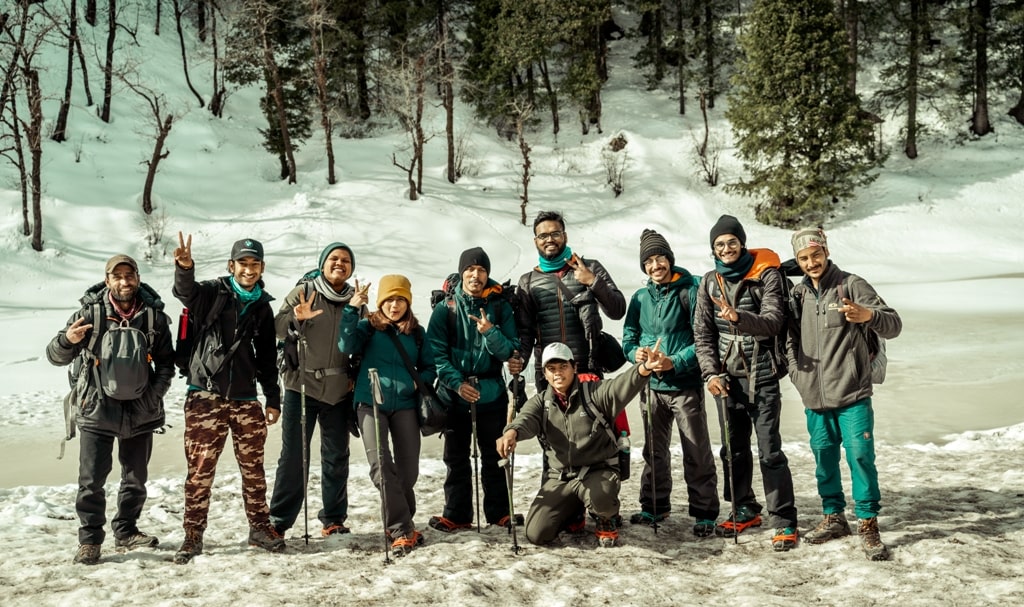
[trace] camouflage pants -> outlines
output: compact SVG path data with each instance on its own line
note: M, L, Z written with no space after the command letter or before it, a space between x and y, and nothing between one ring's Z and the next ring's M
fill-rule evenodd
M269 525L269 511L266 498L267 487L264 466L264 448L267 432L265 417L261 404L258 400L246 401L228 400L206 391L192 391L185 401L185 421L184 444L188 470L185 485L185 506L184 527L205 530L210 503L210 497L218 461L230 430L236 460L240 468L245 511L250 527L264 527Z

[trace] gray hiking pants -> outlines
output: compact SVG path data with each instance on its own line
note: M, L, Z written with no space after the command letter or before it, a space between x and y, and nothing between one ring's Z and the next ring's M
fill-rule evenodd
M379 411L379 426L381 441L381 454L379 458L373 407L361 403L357 410L360 432L369 468L370 479L386 501L386 509L382 503L382 509L386 530L394 537L405 535L416 529L413 520L416 510L414 487L418 479L421 438L417 413L414 409L404 409L396 411ZM382 490L382 471L384 489Z
M608 467L595 470L589 470L582 479L563 480L555 470L549 470L541 488L531 506L525 520L525 531L527 539L533 544L542 545L554 540L564 525L579 514L582 506L591 513L601 518L610 518L619 513L619 501L620 479L617 471Z
M717 492L717 476L714 456L712 451L704 402L704 390L695 388L681 391L651 391L653 420L648 420L647 406L641 408L647 435L642 454L645 464L641 480L640 503L644 512L659 514L671 511L671 494L673 487L673 472L671 466L671 439L673 424L677 427L683 455L683 477L687 487L689 515L699 519L717 520L721 504ZM652 445L653 455L654 487L652 492Z

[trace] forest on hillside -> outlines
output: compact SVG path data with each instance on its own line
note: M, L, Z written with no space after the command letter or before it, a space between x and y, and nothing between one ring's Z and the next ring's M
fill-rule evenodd
M916 159L926 129L941 129L960 142L992 134L995 114L1009 115L1024 126L1024 0L9 0L0 11L0 152L21 194L23 235L42 251L42 173L47 145L67 145L75 126L73 108L91 108L100 121L110 122L111 108L129 95L146 103L152 143L141 199L144 213L153 213L152 194L165 143L179 116L168 100L167 84L149 80L133 58L146 51L144 33L170 38L180 53L181 81L193 104L220 118L230 95L244 87L258 87L265 122L260 133L265 150L279 161L281 181L298 182L295 154L302 146L322 145L329 185L338 182L332 139L367 137L385 127L407 134L408 147L391 159L408 181L408 196L414 200L423 192L424 109L427 104L443 106L447 180L455 184L461 176L467 145L454 120L456 104L464 104L498 136L514 142L521 154L523 197L530 178L530 137L576 129L584 135L602 133L602 92L611 78L608 46L628 37L636 50L629 65L650 89L666 91L678 100L678 113L707 117L723 110L745 173L726 187L754 199L759 221L785 227L818 220L833 202L852 199L857 188L871 182L894 150ZM718 186L718 145L706 136L699 146L707 186ZM899 146L881 146L878 124L899 124Z

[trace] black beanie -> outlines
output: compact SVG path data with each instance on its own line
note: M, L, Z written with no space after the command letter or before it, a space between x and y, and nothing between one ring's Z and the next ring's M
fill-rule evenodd
M476 247L467 250L462 253L459 260L458 270L460 275L470 266L475 265L483 266L489 276L491 271L491 266L489 258L485 251L480 247Z
M640 239L640 262L641 270L645 270L644 263L649 257L656 255L663 255L667 257L669 261L670 267L675 265L674 255L666 239L661 235L655 231L650 229L644 229Z
M746 234L741 224L734 216L728 215L722 215L710 230L710 244L713 250L715 240L719 237L726 234L732 234L738 238L742 247L746 247Z

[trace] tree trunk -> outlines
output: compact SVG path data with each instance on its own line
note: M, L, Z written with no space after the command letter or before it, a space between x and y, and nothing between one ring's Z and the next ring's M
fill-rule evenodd
M96 26L97 22L97 0L86 0L85 21L91 26Z
M3 84L0 88L0 116L2 116L8 101L14 93L15 78L18 60L24 46L27 29L24 24L18 27L19 38L13 46L11 58L3 73L4 77ZM5 31L7 21L9 20L9 14L5 13L0 14L0 32ZM26 23L28 19L27 14L27 6L23 7L22 24Z
M99 115L100 119L106 123L110 123L110 116L112 96L113 64L114 45L117 25L116 20L116 0L108 0L108 27L106 47L106 55L104 63L104 96Z
M324 134L328 168L328 183L332 185L336 183L335 164L332 137L333 131L328 100L327 83L327 59L322 43L322 27L325 17L325 9L319 0L311 0L309 7L310 17L310 42L314 60L314 68L318 107L320 114L321 124Z
M74 43L79 62L80 68L83 74L82 79L83 86L86 97L86 106L91 107L94 103L89 84L87 65L81 45L81 36L74 36Z
M147 163L148 167L143 193L143 210L146 215L151 215L153 210L152 197L152 193L153 185L159 162L167 157L170 153L163 151L165 141L172 127L173 119L172 115L168 114L161 125L159 126L154 148L151 158Z
M685 115L686 79L686 66L687 62L685 48L684 30L683 26L684 0L678 0L677 4L676 19L676 32L675 49L678 57L677 76L677 91L679 95L679 115Z
M155 0L155 18L154 35L159 36L160 34L162 18L162 0Z
M918 83L920 67L921 41L922 42L921 20L924 0L909 0L910 9L908 55L907 80L906 84L907 106L907 121L906 125L905 154L910 159L918 158L917 141L917 129Z
M989 119L987 91L988 83L988 60L987 56L988 44L988 35L991 19L991 0L975 0L972 23L975 36L975 97L974 110L971 122L971 132L978 136L983 136L994 131Z
M181 20L183 12L180 7L179 0L173 0L173 5L175 16L175 22L179 39L185 80L189 89L197 99L200 107L205 107L205 102L202 96L197 92L190 79L188 67L186 50Z
M859 0L845 0L841 9L849 44L848 55L851 69L848 81L848 87L851 93L856 94L857 88L857 74L859 58L858 50L859 38Z
M268 81L268 89L275 106L281 136L284 159L287 169L287 177L289 185L297 182L296 173L296 165L290 137L287 117L285 109L283 89L278 69L267 33L270 17L266 12L266 6L257 6L257 20L260 25L260 31L264 68Z
M219 47L216 24L216 10L210 10L210 20L209 20L213 58L212 64L213 68L212 79L212 85L213 91L208 109L215 116L221 118L226 95L226 90L220 80L220 72Z
M558 97L553 87L550 77L546 58L542 58L538 64L538 68L542 77L542 82L544 86L549 100L549 104L552 120L552 133L556 138L560 129Z
M446 177L449 183L455 183L458 177L456 167L456 149L454 131L454 95L453 90L454 70L448 49L449 35L447 1L439 0L438 5L438 41L440 60L440 69L442 105L445 111L445 127L447 162L446 167Z
M22 212L23 218L22 235L28 237L31 233L31 224L29 214L30 201L29 190L29 182L24 151L24 141L21 132L18 107L15 102L11 107L11 131L14 142L14 164L18 170L20 190L22 202Z
M207 38L208 31L207 22L207 12L209 8L208 4L206 0L197 0L196 4L197 10L197 22L198 36L200 41L205 43Z
M425 58L421 55L417 60L415 66L415 99L416 103L414 129L414 162L416 169L416 181L415 186L417 194L422 194L423 170L425 139L423 125L424 103L426 84Z
M31 160L32 218L33 227L31 245L34 250L43 251L41 198L42 188L41 170L42 164L42 147L41 142L42 136L43 118L41 106L42 102L42 94L40 89L38 72L34 70L26 70L27 85L27 97L30 116L29 130L26 134L30 151Z
M704 95L701 108L706 117L706 109L714 109L717 92L715 65L716 54L714 32L714 14L712 0L704 0L704 9L703 30L705 50L706 90Z
M52 137L52 141L61 142L66 141L66 129L72 94L73 85L74 51L75 39L77 35L77 0L70 0L69 17L69 26L66 70L67 70L64 96L61 102Z
M529 185L531 178L531 161L530 157L531 147L528 143L525 137L525 133L524 124L529 116L529 112L519 112L516 121L516 132L520 151L522 159L520 181L522 188L522 192L520 198L521 223L525 226L527 222L526 208L529 202Z

